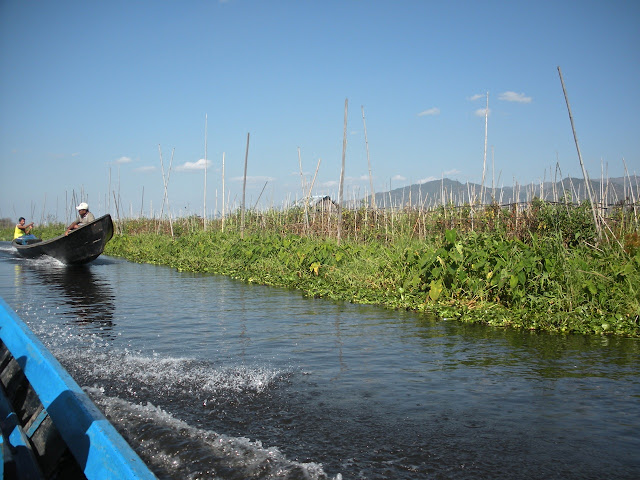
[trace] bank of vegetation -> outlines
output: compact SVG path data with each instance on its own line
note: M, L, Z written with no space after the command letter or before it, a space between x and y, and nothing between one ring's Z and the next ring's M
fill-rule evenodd
M263 212L247 211L243 222L240 213L205 223L197 216L173 220L131 219L118 222L117 232L104 253L134 261L165 265L184 271L226 275L252 283L297 289L309 296L430 313L437 316L497 326L572 333L640 336L640 239L635 211L622 206L597 226L589 204L551 203L535 200L524 209L494 206L479 209L449 206L429 210L344 210L338 239L336 232L338 220L337 212L296 209ZM53 237L56 226L48 227Z

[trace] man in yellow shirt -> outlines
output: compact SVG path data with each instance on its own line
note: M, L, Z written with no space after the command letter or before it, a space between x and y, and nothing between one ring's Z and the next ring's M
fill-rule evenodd
M18 224L16 224L14 232L14 239L20 239L20 244L26 244L26 240L36 239L36 237L30 233L34 225L33 221L27 225L24 217L20 217Z

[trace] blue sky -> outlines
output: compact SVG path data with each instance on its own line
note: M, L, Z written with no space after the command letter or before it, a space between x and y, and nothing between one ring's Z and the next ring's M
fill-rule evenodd
M159 213L164 191L158 147L162 150L165 174L174 151L167 193L173 214L203 214L205 122L207 116L207 215L222 207L221 163L224 151L227 204L240 205L247 133L250 137L246 204L277 207L302 196L298 149L307 186L321 161L313 193L337 196L341 165L345 98L348 104L345 198L361 198L370 192L362 110L364 106L369 153L376 192L442 177L480 183L483 171L486 92L489 96L487 179L494 177L500 186L550 179L558 161L563 175L582 176L557 69L562 68L585 165L592 177L624 175L624 160L630 173L640 173L640 28L640 2L632 1L262 1L237 0L161 1L39 1L1 0L0 13L0 217L26 216L38 221L51 215L66 220L73 194L88 201L94 214L115 213L113 195L118 196L122 215Z

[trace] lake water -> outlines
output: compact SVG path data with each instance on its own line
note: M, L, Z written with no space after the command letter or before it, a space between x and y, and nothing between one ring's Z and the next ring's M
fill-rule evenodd
M178 272L172 269L104 257L83 268L68 268L51 259L38 261L19 259L8 242L0 242L0 294L62 363L160 479L383 479L560 478L565 479L640 478L640 340L625 338L552 335L468 325L417 314L302 297L298 292L246 284L223 277Z

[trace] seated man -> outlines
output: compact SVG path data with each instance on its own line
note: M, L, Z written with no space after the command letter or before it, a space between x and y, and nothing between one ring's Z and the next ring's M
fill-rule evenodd
M88 204L82 201L76 208L78 211L79 216L77 218L72 224L68 226L65 235L67 235L73 230L83 226L95 220L94 216L89 210Z
M36 239L35 235L31 234L30 233L34 225L34 222L25 225L26 221L24 217L20 217L18 224L16 224L14 232L14 240L23 245L25 245L28 240L34 240Z

